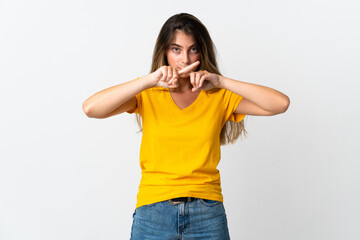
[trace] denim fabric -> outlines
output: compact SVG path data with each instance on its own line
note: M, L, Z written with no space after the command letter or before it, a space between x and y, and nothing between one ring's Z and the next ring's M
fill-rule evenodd
M135 211L133 215L133 220L131 232L131 240L172 240L193 239L199 240L203 239L210 240L225 240L230 239L229 235L225 210L222 202L195 198L192 202L181 203L177 205L171 205L168 201L164 201L139 207Z

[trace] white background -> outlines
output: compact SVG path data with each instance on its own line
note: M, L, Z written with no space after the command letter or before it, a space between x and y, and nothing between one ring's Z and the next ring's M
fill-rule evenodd
M219 165L222 183L225 207L232 239L257 240L360 240L359 130L360 50L360 2L355 0L251 1L91 1L79 0L47 1L4 0L0 3L0 240L96 240L129 239L138 186L141 175L138 160L141 137L134 116L126 113L106 119L90 119L82 112L82 103L95 92L149 73L154 44L162 24L173 14L187 12L196 16L206 25L217 48L221 73L227 77L272 87L287 94L292 101L287 113L271 117L247 117L246 126L249 133L248 137L222 149L222 159Z

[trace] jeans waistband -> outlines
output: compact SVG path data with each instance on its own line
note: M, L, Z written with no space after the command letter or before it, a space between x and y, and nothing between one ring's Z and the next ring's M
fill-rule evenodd
M176 205L181 203L190 202L196 199L197 198L191 197L178 197L180 198L175 198L168 200L171 205Z

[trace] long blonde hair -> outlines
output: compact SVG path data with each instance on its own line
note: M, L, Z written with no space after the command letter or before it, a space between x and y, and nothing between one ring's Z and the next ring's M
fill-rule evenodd
M200 64L197 70L206 70L209 72L221 75L218 69L215 53L215 47L211 38L205 26L195 16L185 13L180 13L169 18L164 24L161 29L156 42L153 54L151 69L150 73L155 71L163 65L168 65L166 54L166 51L170 45L175 32L178 30L182 31L187 34L192 36L197 44L200 54ZM244 120L238 123L231 121L227 121L223 127L220 134L220 144L223 145L230 143L234 143L240 135L246 135ZM136 119L141 132L142 130L142 123L140 114L136 114ZM215 92L220 89L211 89L210 92Z

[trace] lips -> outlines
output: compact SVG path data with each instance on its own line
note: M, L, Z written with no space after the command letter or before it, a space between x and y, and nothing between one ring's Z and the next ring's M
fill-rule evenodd
M187 67L188 66L183 66L185 67L177 67L177 69L176 67L177 71L181 71L183 69Z
M189 66L190 65L185 66L181 66L177 64L176 65L178 70L184 69L185 68Z

